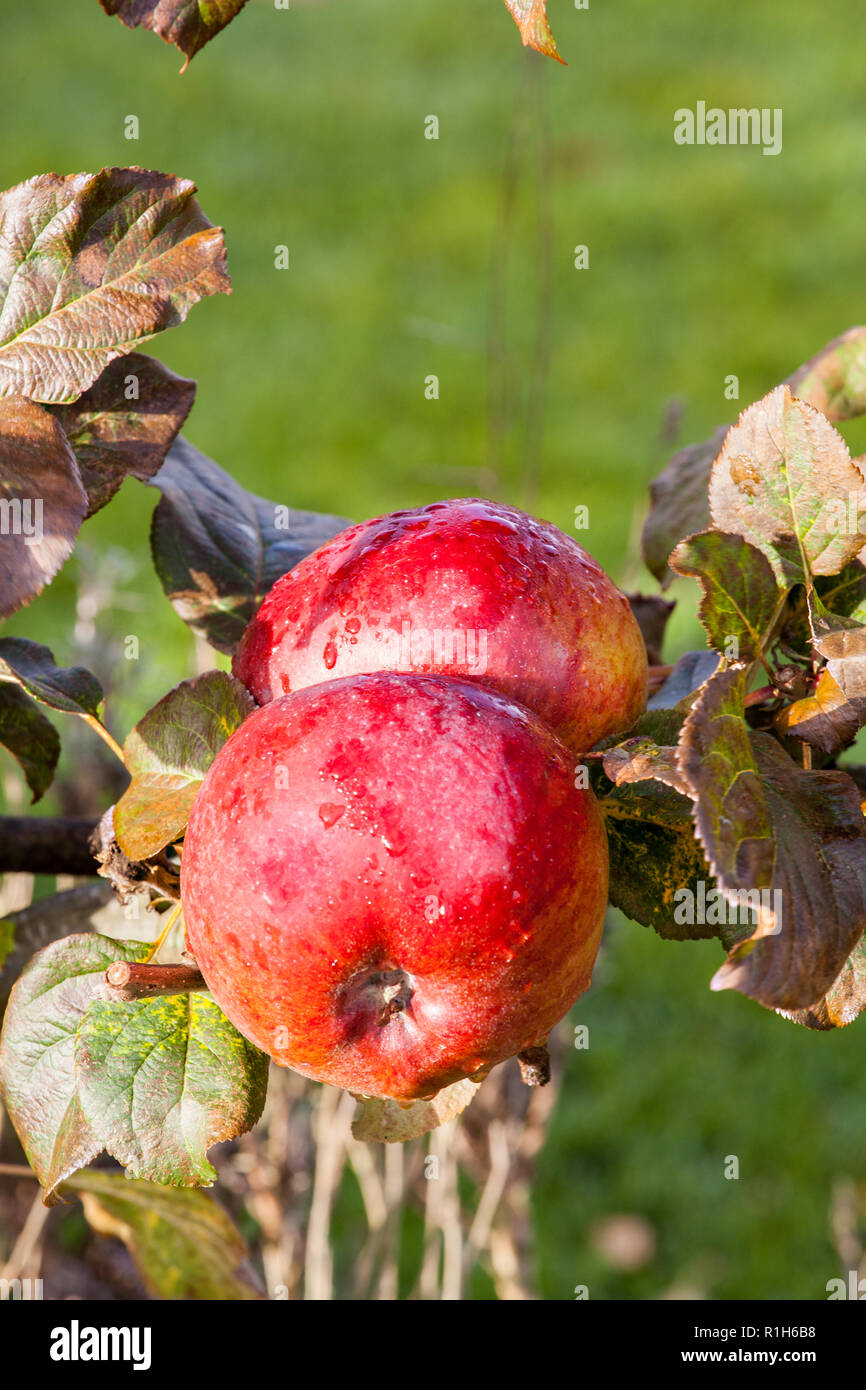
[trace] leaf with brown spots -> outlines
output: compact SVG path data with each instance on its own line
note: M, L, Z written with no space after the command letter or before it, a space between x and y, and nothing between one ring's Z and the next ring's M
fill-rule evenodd
M87 512L87 498L82 484L76 459L58 422L37 403L15 397L0 400L0 617L6 617L33 599L51 581L71 554L79 528Z
M113 359L126 354L153 335L183 321L194 304L207 295L230 292L222 231L207 220L194 197L195 185L186 179L135 168L107 168L96 174L42 175L0 194L0 396L18 395L49 403L72 402L89 388Z
M866 479L841 436L819 411L792 396L788 387L783 385L743 412L737 424L729 431L723 447L713 466L709 492L712 521L718 530L742 536L766 555L781 587L810 582L810 575L834 575L844 568L866 544L866 536L856 518L853 528L849 525L849 496L866 489Z

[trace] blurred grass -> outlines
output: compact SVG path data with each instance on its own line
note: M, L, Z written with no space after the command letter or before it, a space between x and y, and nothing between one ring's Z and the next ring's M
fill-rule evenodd
M279 11L258 0L179 77L180 57L145 31L129 32L102 14L95 0L2 1L2 186L38 173L134 163L194 178L207 214L226 228L235 294L197 307L187 324L150 345L157 356L200 383L188 436L251 489L289 504L361 517L480 489L475 469L493 469L500 495L571 529L575 505L589 506L590 529L579 536L618 580L649 585L636 553L647 484L671 452L659 438L670 400L682 402L681 444L699 438L773 385L830 338L864 318L862 204L866 110L856 0L824 8L763 2L722 8L712 0L628 1L581 11L551 0L550 15L567 69L525 53L500 0L464 0L459 8L427 0L324 0ZM719 953L711 944L673 947L623 923L610 936L604 969L574 1018L591 1023L591 1050L574 1054L535 1192L540 1290L555 1299L588 1282L592 1297L654 1296L681 1279L716 1297L816 1297L837 1271L826 1228L831 1180L865 1177L866 1100L862 1085L866 1024L832 1037L812 1036L706 984ZM93 665L117 694L107 720L120 737L144 709L191 669L192 644L148 568L147 519L157 495L129 481L115 504L87 525L84 560L73 559L47 595L8 628L49 642L61 662L72 660L76 578L110 547L120 560ZM784 153L768 159L757 148L681 148L672 143L673 111L697 102L784 109ZM660 1234L657 1261L627 1277L602 1262L586 1240L593 1219L617 1209L645 1214ZM682 583L670 651L695 640L694 596ZM121 660L122 637L134 631L142 643L134 674ZM724 1154L741 1156L740 1181L722 1179ZM740 377L739 407L723 398L728 373ZM590 270L573 269L574 246L590 246ZM290 246L291 270L274 270L274 247ZM124 118L139 117L140 140L124 140ZM428 114L440 118L439 141L423 139ZM424 399L427 375L440 377L440 400Z

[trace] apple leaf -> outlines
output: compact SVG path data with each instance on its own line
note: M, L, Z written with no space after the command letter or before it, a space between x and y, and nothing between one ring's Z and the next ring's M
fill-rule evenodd
M107 168L96 174L42 175L0 194L0 396L18 395L46 403L72 402L89 388L113 359L126 354L147 338L184 320L192 306L204 296L230 291L222 231L207 220L194 198L195 185L186 179L135 168Z
M154 564L167 596L184 621L220 652L233 653L248 622L273 584L299 561L350 524L345 518L296 510L273 503L249 493L205 455L181 437L174 444L163 467L152 481L164 493L154 513L151 539Z
M60 739L53 724L18 686L0 680L0 742L18 761L32 795L31 803L40 799L52 782L60 752Z
M854 625L866 624L866 569L860 559L855 559L837 575L829 577L819 577L815 582L815 592L825 611L829 613L834 627L841 627L850 623Z
M115 895L110 884L99 878L67 890L38 899L5 918L14 940L14 948L0 973L0 1014L14 982L35 952L66 935L89 932L124 940L134 934L137 940L153 942L159 934L161 915L137 901L124 907Z
M58 422L38 404L12 396L0 402L0 596L0 617L6 617L33 599L50 582L71 554L77 534L87 510L87 499L73 453Z
M747 670L733 667L711 677L686 720L680 744L680 769L690 783L698 834L720 889L733 902L763 891L757 929L731 955L712 980L713 989L735 988L771 1008L789 1011L811 1007L830 989L866 926L866 834L857 787L845 773L801 770L770 735L750 730L744 716Z
M192 57L234 19L248 0L100 0L101 7L108 15L118 17L128 29L143 26L177 48L186 56L183 72Z
M131 861L145 860L175 840L185 828L195 798L205 774L220 748L256 706L243 685L228 673L213 671L180 683L152 708L129 734L124 745L124 759L133 780L114 808L114 830L119 846Z
M849 1025L861 1014L866 1006L866 938L862 938L855 947L836 980L823 998L809 1008L795 1011L779 1011L786 1017L809 1028L824 1031Z
M779 586L770 563L763 553L738 536L715 531L706 531L683 540L670 555L670 565L679 574L696 578L703 591L697 614L715 650L742 661L754 661L763 655L784 601L786 590ZM737 647L732 651L732 638Z
M685 904L699 902L702 884L705 896L716 887L695 833L690 799L653 779L630 786L625 790L600 791L599 803L605 817L610 857L610 903L632 920L652 928L663 939L676 940L720 938L727 949L742 937L743 932L725 921L699 921L695 912L688 913Z
M742 413L738 422L728 433L721 452L713 465L709 496L713 523L719 530L739 534L765 553L782 588L798 583L809 583L810 575L835 575L852 561L866 543L857 518L849 525L849 496L865 490L866 480L841 436L819 411L792 396L787 386L781 386Z
M95 1000L79 1023L74 1044L78 1102L88 1128L133 1177L178 1186L210 1185L218 1176L206 1156L209 1147L251 1129L261 1115L267 1089L268 1057L243 1038L211 999L192 993L126 1003Z
M562 63L547 17L547 0L505 0L507 7L518 25L524 46L528 46L547 56L551 57Z
M615 786L620 786L648 780L654 780L688 795L689 787L679 770L677 747L660 746L652 738L645 735L638 735L619 744L604 753L602 761L605 774Z
M352 1125L353 1138L364 1142L401 1143L418 1137L446 1123L465 1110L477 1094L480 1083L465 1079L445 1088L429 1101L417 1101L407 1106L392 1100L373 1098L362 1099Z
M661 663L665 631L668 622L676 603L666 600L659 594L647 595L633 593L626 596L643 638L649 664L656 665Z
M206 1193L190 1189L179 1189L96 1169L89 1169L76 1173L63 1184L62 1193L80 1196L87 1221L98 1234L123 1240L149 1288L156 1297L167 1300L247 1301L260 1297L255 1277L249 1265L247 1245L225 1211Z
M673 455L667 467L650 485L651 504L642 530L642 547L644 563L665 589L675 577L668 565L668 557L676 545L690 534L704 531L710 524L708 489L712 464L722 448L727 432L727 426L720 426L708 440L682 449Z
M657 711L674 708L685 704L691 705L691 696L717 670L719 663L719 656L715 651L702 650L686 652L679 658L665 683L648 701L648 711Z
M788 382L791 392L812 405L833 422L846 420L866 412L866 327L858 326L851 329L829 343L814 357L795 372Z
M22 638L8 637L0 639L0 682L15 681L33 698L43 704L58 711L96 717L103 700L102 687L96 678L83 667L58 668L50 650L41 644Z
M193 405L197 383L176 375L157 360L144 354L132 353L113 360L89 390L72 404L51 407L75 454L88 500L88 517L100 509L114 496L127 474L146 482L158 471Z
M96 1156L102 1146L85 1121L78 1106L75 1070L75 1041L78 1027L89 1006L104 988L104 971L116 960L144 960L150 948L146 943L121 942L92 934L66 936L36 953L12 989L0 1038L0 1091L27 1158L45 1190L45 1203L52 1204L57 1185Z

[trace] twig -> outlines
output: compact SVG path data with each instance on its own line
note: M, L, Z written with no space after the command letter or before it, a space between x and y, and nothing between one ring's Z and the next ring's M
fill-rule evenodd
M17 1278L26 1266L39 1240L49 1209L43 1204L41 1190L35 1198L8 1260L0 1271L0 1279L9 1280Z
M0 1163L0 1176L37 1179L37 1175L32 1169L25 1165L20 1165Z
M207 985L200 971L194 967L181 964L156 965L123 961L116 961L106 970L105 979L113 998L126 1002L162 996L189 993L206 989Z
M33 816L2 816L0 820L0 873L67 874L78 876L97 876L99 866L93 855L89 841L99 821L91 818L49 818Z

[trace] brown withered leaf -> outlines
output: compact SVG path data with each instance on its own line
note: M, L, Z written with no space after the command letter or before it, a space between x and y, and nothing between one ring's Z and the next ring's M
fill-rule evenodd
M0 617L6 617L33 599L57 573L71 553L87 508L87 499L73 453L58 422L37 403L15 397L0 400L0 586Z
M716 529L740 535L766 554L781 586L808 582L810 575L833 575L854 559L866 542L866 535L846 524L849 495L866 489L866 480L841 436L820 412L790 394L788 386L781 386L742 413L737 424L728 432L721 452L713 464L709 492L711 516Z
M101 508L112 498L128 474L144 482L156 474L191 409L197 384L173 373L155 358L133 352L111 362L91 388L74 403L52 407L76 456L88 500L88 517Z
M532 48L563 63L564 61L559 54L547 17L547 0L504 0L519 28L524 45Z
M184 321L192 305L207 295L230 292L222 230L210 224L194 198L195 185L188 180L136 168L107 168L96 174L42 175L0 194L0 396L18 395L49 403L72 402L89 388L112 360L127 353L155 333Z
M775 727L782 736L795 737L819 749L830 757L834 757L851 743L866 720L866 692L849 700L828 667L822 671L813 693L783 709L776 718Z
M677 747L658 746L651 737L639 736L627 740L605 752L602 761L605 774L617 786L649 780L655 780L688 795L690 786L679 771Z
M798 767L772 736L749 730L744 717L746 670L728 669L711 678L684 724L679 764L691 787L699 836L720 888L731 901L762 893L759 925L747 941L736 947L712 980L713 989L735 988L770 1008L787 1011L811 1008L830 990L866 926L866 833L858 789L845 773L806 771Z
M100 0L101 7L109 15L118 17L125 26L131 29L142 26L157 34L160 38L178 48L185 56L184 70L193 56L234 19L248 0Z
M477 1094L480 1083L465 1079L441 1090L431 1101L417 1101L408 1106L403 1106L392 1100L373 1098L363 1098L352 1124L352 1134L355 1139L367 1142L402 1143L427 1133L453 1119L467 1107Z

